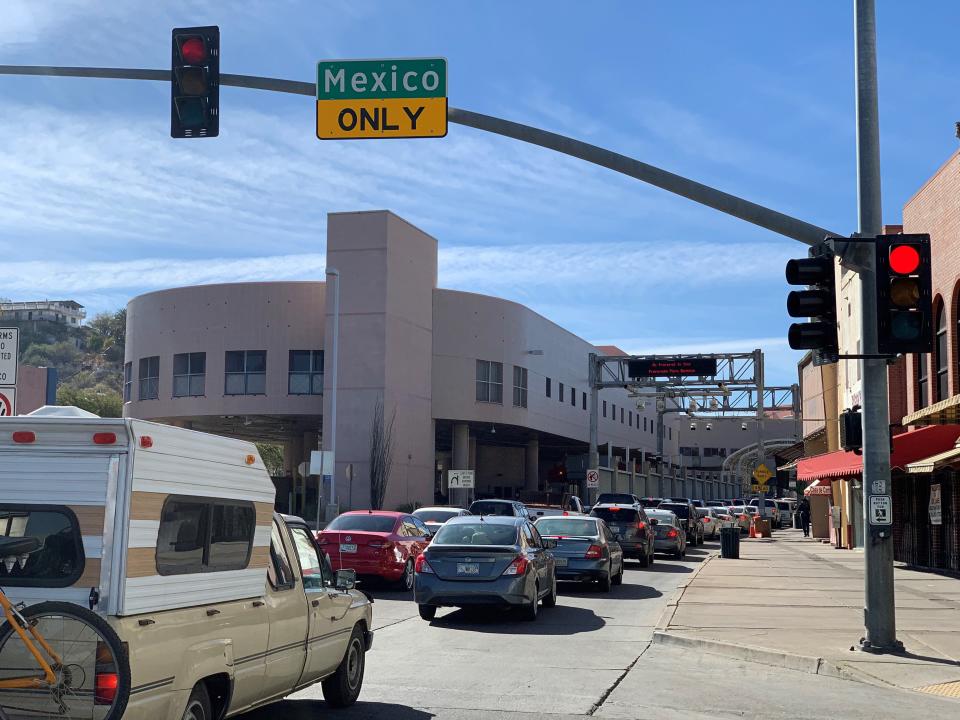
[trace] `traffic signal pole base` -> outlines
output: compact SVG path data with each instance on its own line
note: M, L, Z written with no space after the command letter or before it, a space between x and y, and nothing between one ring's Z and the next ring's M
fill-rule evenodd
M855 650L876 655L883 654L905 654L906 650L903 644L898 640L894 640L892 644L886 645L879 645L872 643L864 638L860 638Z

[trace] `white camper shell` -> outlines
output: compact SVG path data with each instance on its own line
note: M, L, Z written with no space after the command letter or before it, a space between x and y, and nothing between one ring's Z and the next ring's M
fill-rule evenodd
M260 596L264 593L268 565L275 489L262 460L252 443L139 420L72 416L69 408L62 412L4 419L0 436L0 534L4 534L3 522L16 523L16 510L48 511L47 523L56 526L63 556L59 558L59 571L19 584L0 567L0 583L11 600L30 604L44 600L72 601L108 616L118 617ZM205 554L202 546L188 552L197 534L195 510L201 503L213 503L211 511L219 520L217 541ZM252 543L240 530L255 522ZM70 537L81 539L82 552L76 552ZM164 548L177 549L165 559Z

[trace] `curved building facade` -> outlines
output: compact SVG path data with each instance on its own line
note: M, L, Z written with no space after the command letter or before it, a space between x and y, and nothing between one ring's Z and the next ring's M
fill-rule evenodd
M327 267L338 272L340 323L335 415L332 406L333 298L337 282L272 282L211 285L171 289L138 296L128 304L125 414L284 446L285 468L277 482L281 507L313 517L319 481L303 463L314 449L333 449L335 432L336 464L323 496L334 493L340 509L370 507L370 426L378 402L393 421L393 463L383 507L447 499L446 469L475 469L478 494L514 497L522 491L575 482L585 466L589 437L588 355L598 348L524 306L501 298L437 288L437 241L388 211L331 214L328 224ZM656 452L655 407L640 409L624 390L604 390L600 395L599 439L602 455L632 464ZM677 455L676 431L667 429L665 454Z

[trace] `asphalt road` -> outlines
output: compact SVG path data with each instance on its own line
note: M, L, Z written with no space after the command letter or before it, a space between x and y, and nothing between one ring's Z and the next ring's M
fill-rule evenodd
M355 707L334 712L323 703L319 685L300 692L281 704L244 716L242 720L304 720L326 714L349 720L384 718L391 720L464 720L483 719L526 720L524 716L561 718L589 716L638 719L722 718L865 719L919 717L920 713L950 717L960 711L960 702L758 665L686 649L650 644L653 628L673 592L708 554L717 551L717 543L709 542L704 546L690 549L684 561L659 558L650 569L629 562L623 584L607 594L575 584L561 583L558 606L542 610L537 621L528 623L508 612L441 610L431 624L419 618L415 604L405 594L374 588L375 644L368 656L363 693Z

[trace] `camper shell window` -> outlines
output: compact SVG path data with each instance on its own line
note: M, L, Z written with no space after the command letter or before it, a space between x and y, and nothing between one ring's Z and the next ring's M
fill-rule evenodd
M5 538L17 538L32 537L40 541L39 548L28 555L23 567L16 561L9 570L4 562L0 562L0 586L37 587L61 588L73 585L82 575L85 563L82 540L78 521L74 512L65 506L9 504L2 503L0 507L0 545Z
M248 565L254 539L256 516L253 504L248 502L209 498L171 496L166 499L162 511L156 551L157 572L163 576L208 572L218 572L244 569Z

